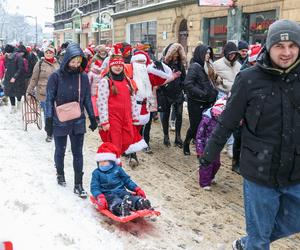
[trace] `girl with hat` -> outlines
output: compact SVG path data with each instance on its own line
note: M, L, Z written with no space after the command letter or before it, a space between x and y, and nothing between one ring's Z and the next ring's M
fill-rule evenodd
M131 80L127 78L124 72L124 60L122 56L114 54L110 57L109 64L109 72L101 79L98 89L98 97L97 104L99 113L100 125L100 130L99 132L101 137L104 142L110 142L117 146L121 153L131 154L141 150L147 146L147 145L140 135L138 136L133 125L139 124L139 114L135 96L136 88Z

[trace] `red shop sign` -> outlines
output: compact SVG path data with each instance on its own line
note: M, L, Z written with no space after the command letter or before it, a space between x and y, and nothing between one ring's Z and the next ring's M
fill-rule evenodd
M276 21L273 19L268 19L261 22L255 23L250 24L250 30L253 31L262 31L267 30L272 23Z
M227 29L226 25L215 25L211 27L211 32L209 33L218 34L225 34L227 33Z

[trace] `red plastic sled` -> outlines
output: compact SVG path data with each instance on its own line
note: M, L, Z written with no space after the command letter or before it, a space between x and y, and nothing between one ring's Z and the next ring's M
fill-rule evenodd
M95 199L93 196L90 196L90 199L92 203L96 208L99 212L115 221L119 222L124 223L128 222L137 218L145 217L158 216L160 215L160 212L155 210L145 210L133 211L132 210L131 215L123 217L119 217L115 215L108 210L101 210L99 209Z

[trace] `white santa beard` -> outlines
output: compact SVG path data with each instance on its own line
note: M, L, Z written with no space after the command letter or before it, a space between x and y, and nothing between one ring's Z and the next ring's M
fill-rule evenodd
M146 98L152 95L152 88L146 66L145 64L135 63L133 63L133 79L136 83L138 89L138 93L141 97Z

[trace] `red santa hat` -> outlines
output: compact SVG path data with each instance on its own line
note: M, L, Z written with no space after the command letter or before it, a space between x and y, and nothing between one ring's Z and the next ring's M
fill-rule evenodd
M111 55L110 58L109 63L109 67L116 65L120 65L124 66L125 62L124 64L124 60L122 56L120 55Z
M103 142L99 147L95 158L97 162L104 161L114 161L116 164L120 164L121 163L120 156L120 152L118 148L113 144L109 142Z
M146 52L142 51L136 51L132 57L131 59L131 63L138 61L145 61L146 65L147 65L151 64L151 60L149 56Z
M251 62L252 62L256 61L259 54L261 50L261 48L262 48L260 44L255 44L257 45L250 45L249 53L249 57L248 61Z

